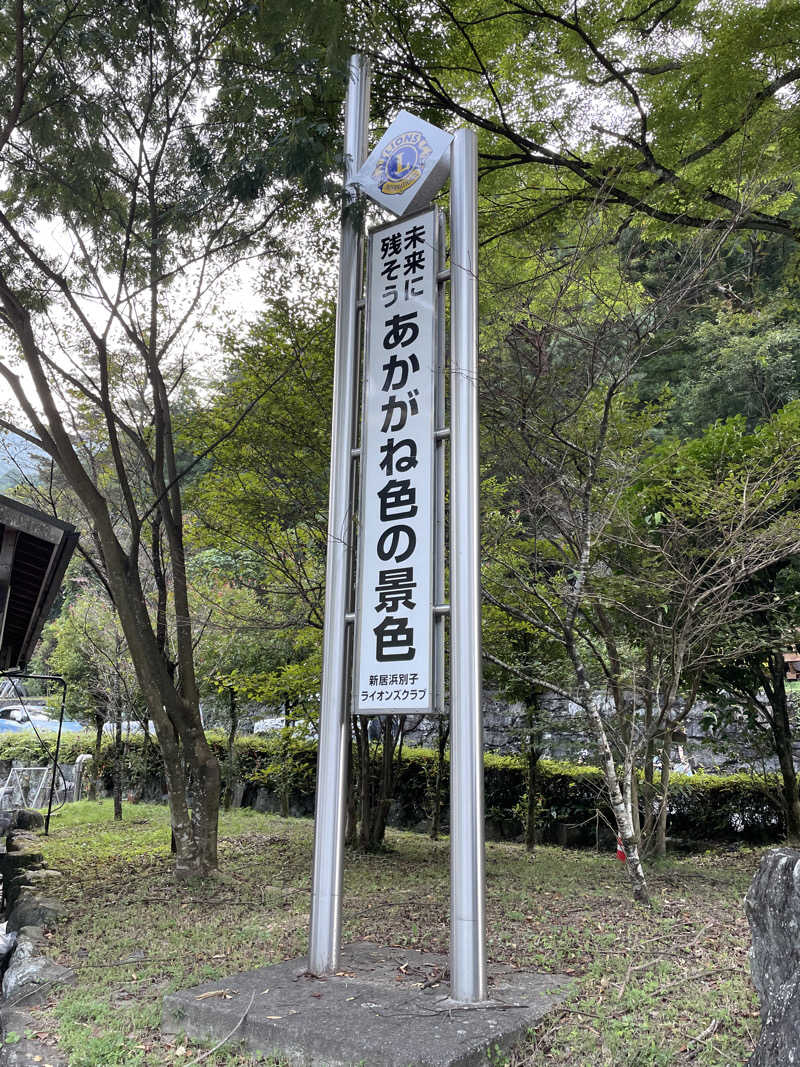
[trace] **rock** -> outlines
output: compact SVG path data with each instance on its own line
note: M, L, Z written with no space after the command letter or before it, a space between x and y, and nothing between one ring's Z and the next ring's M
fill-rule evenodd
M15 826L20 830L33 830L43 828L45 820L43 815L38 811L30 809L21 808L16 810L15 816Z
M18 934L14 931L10 932L5 932L0 934L0 971L2 971L15 949L18 939Z
M750 1067L774 1067L778 1065L800 1064L800 851L788 848L778 848L766 853L745 897L745 909L750 926L753 942L750 955L752 978L760 1000L762 1029L754 1052L749 1062Z
M15 829L8 833L6 844L8 854L21 853L26 854L37 853L41 855L39 851L39 838L33 833L27 830L19 830Z
M67 1058L50 1044L45 1044L32 1035L41 1027L36 1016L25 1008L28 1002L26 997L19 1006L4 1006L2 1018L4 1034L15 1033L19 1039L11 1043L5 1041L0 1052L0 1066L5 1067L30 1067L34 1064L44 1067L68 1067Z
M41 853L33 852L31 853L0 853L0 875L6 900L11 902L16 892L16 885L25 873L32 870L40 869L43 865L43 857Z
M55 900L41 896L30 887L21 887L13 907L8 916L6 929L19 931L25 926L40 926L46 929L52 929L63 910L59 902Z
M31 868L21 871L19 875L20 886L24 885L33 886L41 885L45 883L52 883L63 878L63 874L59 871L54 869L44 867L42 868Z
M18 932L19 937L25 937L36 945L45 940L45 932L43 927L34 925L27 925L20 928Z
M3 978L2 987L3 996L7 1000L21 993L24 987L38 987L45 986L49 989L50 985L71 981L74 977L73 972L37 954L37 943L25 936L20 935L18 940L16 949ZM26 999L30 990L26 989Z
M34 890L38 892L52 893L56 891L57 884L64 878L60 872L43 867L30 867L19 869L7 875L4 882L6 904L8 913L13 911L21 894L26 890Z

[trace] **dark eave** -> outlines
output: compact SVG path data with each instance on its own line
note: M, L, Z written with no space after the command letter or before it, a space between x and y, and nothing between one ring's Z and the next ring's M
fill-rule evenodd
M0 668L25 667L32 654L59 590L65 571L78 540L78 535L74 526L4 496L0 496Z

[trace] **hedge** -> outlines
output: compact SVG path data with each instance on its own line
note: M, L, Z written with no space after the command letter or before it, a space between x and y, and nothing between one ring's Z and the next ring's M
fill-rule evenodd
M672 837L706 840L777 841L786 831L775 797L779 794L779 781L742 773L725 776L701 773L690 777L672 773L670 780L669 832ZM609 839L611 818L601 772L597 768L544 759L540 761L537 819L541 839L567 844L586 844ZM290 796L292 811L312 811L316 770L316 744L307 740L287 740L283 734L241 736L235 743L236 778L243 786L243 804L253 805L265 794ZM526 802L526 772L522 757L485 754L485 810L489 835L514 839L523 833ZM437 758L433 750L405 747L397 774L391 821L394 825L424 829L431 818ZM127 740L125 760L126 788L147 799L159 799L165 791L157 744L136 734ZM0 760L17 760L29 765L42 765L46 760L34 734L22 733L0 736ZM80 753L93 753L94 737L88 732L63 736L60 760L72 764ZM106 788L110 790L113 747L110 737L103 737L100 770ZM209 740L220 761L224 786L228 771L226 738L221 733L209 733ZM449 800L449 763L446 758L442 771L442 825L446 831ZM52 751L55 736L45 735Z

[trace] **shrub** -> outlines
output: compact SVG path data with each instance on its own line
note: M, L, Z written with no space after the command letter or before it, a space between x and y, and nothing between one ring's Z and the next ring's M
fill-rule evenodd
M785 831L782 815L772 796L779 794L778 781L742 773L724 776L702 773L689 777L673 773L670 780L669 831L672 836L704 840L779 841ZM539 763L539 831L544 840L581 844L594 843L597 823L602 827L612 820L601 771L597 768L544 759ZM314 795L317 755L316 744L306 739L295 739L280 731L273 734L244 736L236 739L237 774L244 785L244 803L254 803L258 788L289 797L302 810L310 810ZM493 836L514 837L522 834L527 783L523 757L485 754L485 807L487 823ZM431 814L437 755L432 749L405 747L397 774L391 822L398 826L423 827ZM154 798L165 790L157 743L152 739L146 743L142 735L131 735L126 744L124 771L128 788L138 789L145 797ZM31 766L44 764L47 759L35 735L26 733L0 736L0 760L16 760ZM63 736L60 757L63 763L73 763L81 752L93 753L94 735L88 732ZM113 749L111 737L102 739L100 775L110 790ZM224 734L213 732L208 737L220 762L224 788L227 769L227 743ZM443 830L447 828L449 801L449 757L442 767ZM56 735L51 732L42 735L52 753Z

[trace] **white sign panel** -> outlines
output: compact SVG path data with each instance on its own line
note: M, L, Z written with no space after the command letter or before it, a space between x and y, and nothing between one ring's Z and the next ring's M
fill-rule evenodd
M367 290L367 327L361 445L361 502L357 620L357 662L354 691L356 713L419 713L433 709L432 645L434 482L434 403L437 281L436 212L431 210L373 231L370 236Z
M428 205L447 177L452 135L402 110L367 159L353 181L363 192L380 205L399 217L421 209Z

